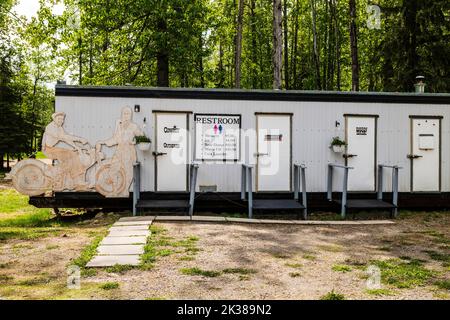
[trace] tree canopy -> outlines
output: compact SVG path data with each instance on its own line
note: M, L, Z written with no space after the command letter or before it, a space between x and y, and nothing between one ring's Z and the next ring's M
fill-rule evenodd
M450 92L450 2L446 0L380 0L374 3L367 0L93 0L40 0L40 10L29 20L15 13L16 0L0 0L1 120L0 156L5 153L33 152L39 148L40 134L53 109L53 87L56 80L65 80L69 83L87 85L120 85L221 88L324 90L344 91L348 90L412 92L416 75L426 76L427 92ZM20 148L12 150L8 140L13 139L5 119L15 119L20 125L24 143ZM54 6L64 3L62 15L54 13Z

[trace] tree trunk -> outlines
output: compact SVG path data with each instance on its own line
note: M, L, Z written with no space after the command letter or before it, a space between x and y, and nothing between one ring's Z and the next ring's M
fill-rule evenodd
M239 0L239 4L237 20L237 28L235 50L235 88L240 88L241 84L240 85L241 77L241 62L242 40L243 21L244 7L244 0Z
M4 154L2 153L0 153L0 169L1 171L4 167Z
M218 73L218 81L217 85L219 88L223 88L224 84L224 75L225 75L224 71L223 62L223 57L224 53L223 52L222 42L223 41L219 40L219 54Z
M169 56L167 50L167 44L165 40L163 43L159 45L158 51L156 55L157 61L157 87L169 87ZM158 21L157 28L158 32L163 34L164 39L166 38L167 26L166 22L163 18Z
M250 18L251 40L251 49L252 63L250 68L251 72L252 82L252 88L255 89L257 88L257 77L255 65L257 64L257 60L256 47L257 49L256 36L255 5L255 0L251 0L250 9Z
M288 25L287 4L287 0L284 0L284 4L283 9L284 10L283 15L283 21L284 41L284 71L285 89L289 89L289 73L288 46Z
M205 87L204 73L203 60L203 42L202 33L200 33L199 36L199 47L200 53L198 59L200 74L200 87L203 88Z
M352 71L352 91L359 91L359 64L358 57L357 40L356 17L356 5L355 0L349 0L350 22L350 41L351 49Z
M298 43L298 16L299 18L298 9L298 1L300 0L296 0L295 4L294 25L294 32L291 61L292 65L293 79L293 88L295 89L299 88L297 86L297 63Z
M82 52L82 39L81 34L78 39L79 55L79 85L82 85Z
M336 0L332 0L332 8L334 20L334 26L335 48L336 70L336 87L337 91L341 91L341 72L340 51L340 38L338 18L337 11L337 7Z
M281 89L281 79L282 57L282 9L281 0L273 0L273 70L274 74L273 85L273 89Z
M321 90L322 88L321 84L320 71L320 65L319 54L317 37L316 20L316 13L315 0L311 0L312 17L312 21L313 43L313 55L315 68L316 88L316 89Z

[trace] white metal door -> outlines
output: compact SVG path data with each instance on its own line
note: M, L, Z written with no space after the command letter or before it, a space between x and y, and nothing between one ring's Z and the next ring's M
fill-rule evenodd
M412 173L412 191L440 191L440 119L424 118L418 119L411 119L412 138L411 145Z
M376 153L376 117L370 116L346 116L346 137L347 147L346 151L347 165L355 169L349 170L348 185L348 191L375 191L375 171L376 165L375 161Z
M188 113L155 113L155 137L156 137L154 154L155 158L156 181L155 186L156 191L187 191L188 175Z
M260 114L256 116L257 120L257 183L256 187L257 191L290 191L291 185L291 115Z

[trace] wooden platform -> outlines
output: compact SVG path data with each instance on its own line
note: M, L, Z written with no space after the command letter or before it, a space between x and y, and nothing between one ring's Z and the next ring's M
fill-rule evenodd
M189 201L187 200L138 200L137 205L136 204L137 209L188 209L189 207Z
M366 209L383 209L390 210L396 208L396 206L391 203L385 201L374 199L348 199L346 204L346 208L351 209L357 209L361 210ZM342 204L342 200L336 200L334 201L340 205Z
M253 202L253 209L256 210L301 210L305 208L301 203L296 200L292 199L254 199Z

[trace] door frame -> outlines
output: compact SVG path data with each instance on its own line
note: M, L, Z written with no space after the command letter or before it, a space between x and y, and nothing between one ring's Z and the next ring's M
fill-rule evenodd
M293 117L293 113L273 112L255 112L256 132L256 155L259 151L259 136L258 131L259 133L258 122L258 116L289 116L289 120L290 128L289 132L290 136L290 143L289 150L290 154L289 161L289 188L288 192L292 192L292 150L293 138L292 131ZM259 158L260 157L256 156L255 180L255 192L278 192L276 191L258 191L259 182L258 184L259 170ZM285 191L278 191L281 192L287 192Z
M442 122L443 116L439 115L409 115L410 129L410 154L413 154L413 138L414 140L413 131L413 119L435 119L439 120L439 166L438 164L439 174L438 191L433 191L441 193L442 187ZM414 191L413 188L414 175L413 170L413 163L414 159L410 158L410 193L429 193L429 191Z
M154 117L154 129L155 145L154 150L157 151L158 135L158 125L157 118L158 114L186 114L186 121L187 139L186 146L187 150L187 154L186 175L186 186L184 191L189 191L189 169L190 147L189 143L190 137L189 114L192 114L192 111L155 110L151 110ZM158 157L154 155L154 192L158 192L157 185L158 187L157 181L158 173L157 169L158 165ZM165 192L164 190L159 192ZM182 191L184 190L179 190Z
M348 191L351 192L376 192L377 190L377 164L378 130L378 121L379 115L377 114L353 114L347 113L343 115L345 119L345 140L347 143L345 150L345 154L347 154L348 142L348 118L351 117L370 118L374 118L374 124L375 126L374 133L374 185L372 190L352 191ZM344 156L345 162L345 166L348 166L348 158Z

